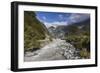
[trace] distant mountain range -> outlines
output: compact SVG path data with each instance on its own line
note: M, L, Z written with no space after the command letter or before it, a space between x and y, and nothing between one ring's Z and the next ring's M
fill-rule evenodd
M57 38L64 38L64 36L70 34L70 33L73 34L78 34L85 31L89 32L90 30L90 19L86 19L88 20L80 21L82 22L72 23L68 25L60 25L56 27L52 26L48 28L49 31L52 35L53 36Z

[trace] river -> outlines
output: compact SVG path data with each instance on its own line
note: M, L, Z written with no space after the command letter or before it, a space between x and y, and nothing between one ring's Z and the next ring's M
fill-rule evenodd
M65 60L76 59L80 58L77 56L77 51L76 50L71 44L66 42L65 40L57 39L52 39L54 40L47 45L40 49L36 51L31 52L27 52L24 57L24 61L28 61L26 62L33 61L43 61L58 60Z

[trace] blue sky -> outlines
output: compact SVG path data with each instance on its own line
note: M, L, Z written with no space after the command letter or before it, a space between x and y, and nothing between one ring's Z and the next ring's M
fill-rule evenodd
M36 14L37 19L46 25L47 27L52 26L63 25L67 25L71 23L74 23L82 21L87 19L91 16L89 14L85 14L81 13L83 14L77 13L67 13L53 12L35 12Z

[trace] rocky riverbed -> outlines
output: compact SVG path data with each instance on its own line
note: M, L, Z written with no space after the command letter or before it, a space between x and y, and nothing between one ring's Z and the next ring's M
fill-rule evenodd
M28 62L33 61L43 61L58 60L64 60L79 59L80 58L77 54L78 51L73 47L75 46L72 46L69 42L68 44L65 40L57 39L52 39L54 40L47 45L42 48L41 48L38 50L31 52L26 52L24 56L24 61Z

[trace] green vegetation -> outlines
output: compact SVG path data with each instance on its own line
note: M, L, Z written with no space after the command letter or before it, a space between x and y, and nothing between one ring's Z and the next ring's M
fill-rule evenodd
M40 48L40 42L38 42L38 40L42 40L46 38L45 34L49 34L48 33L42 23L36 18L36 14L33 12L29 11L25 11L24 14L24 45L25 51L31 49L36 48Z
M27 11L25 11L24 14L24 47L25 51L27 51L31 49L33 50L34 48L34 50L38 48L41 48L41 44L43 47L44 45L50 43L48 42L52 41L53 36L52 38L49 33L47 28L43 25L44 24L40 22L36 17L36 16L35 12ZM82 58L90 58L90 22L89 20L87 21L81 22L77 24L77 23L70 25L62 27L61 26L58 28L63 28L60 30L64 31L64 41L65 39L67 43L68 42L72 44L75 48L80 50L79 54L81 57ZM56 32L56 34L59 34L59 32ZM54 29L53 26L52 28ZM57 28L56 30L58 30Z
M86 58L86 59L90 58L90 52L87 51L86 48L83 48L80 52L81 59L82 58Z
M70 43L76 48L80 50L80 53L79 53L82 59L83 58L89 58L90 56L90 30L85 28L87 30L77 28L77 26L70 26L69 31L70 32L66 35L65 40Z

